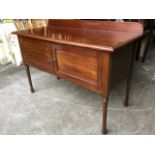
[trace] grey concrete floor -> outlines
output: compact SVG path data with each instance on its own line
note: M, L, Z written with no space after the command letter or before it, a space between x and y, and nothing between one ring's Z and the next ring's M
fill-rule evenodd
M30 93L26 74L23 66L19 67L11 65L7 65L5 66L0 66L0 134L66 134L101 134L102 110L102 97L96 93L64 80L58 80L53 76L35 69L31 68L33 84L36 92L33 94ZM109 130L108 134L155 134L155 48L151 48L147 60L143 65L140 61L135 63L130 98L130 106L126 108L123 106L125 85L125 81L123 81L111 92L109 101L107 125Z

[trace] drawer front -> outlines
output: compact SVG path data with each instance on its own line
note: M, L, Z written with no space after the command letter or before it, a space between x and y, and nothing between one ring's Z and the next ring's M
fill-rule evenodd
M27 64L31 65L39 69L44 70L50 73L53 73L53 69L54 69L52 61L52 51L50 43L47 42L34 39L26 38L19 38L20 46L22 53L24 63Z
M76 47L72 46L60 45L53 45L53 50L54 56L56 60L56 64L55 69L56 74L63 77L68 78L73 81L82 85L93 89L97 89L98 67L98 56L97 51L84 48Z

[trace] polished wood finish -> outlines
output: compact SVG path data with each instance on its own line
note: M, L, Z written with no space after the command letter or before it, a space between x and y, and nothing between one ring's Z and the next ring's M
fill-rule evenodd
M127 43L131 42L135 40L141 36L143 32L143 28L141 24L137 23L125 23L105 22L101 21L99 22L93 21L89 21L69 20L68 22L71 21L76 24L77 22L78 21L79 23L83 23L83 27L81 28L67 27L64 22L62 21L60 26L55 26L55 25L38 29L21 31L15 32L18 36L21 36L38 39L55 43L85 47L98 50L103 51L115 52L115 49L125 45ZM92 28L87 26L88 24L90 25L94 25L95 27L96 28ZM50 20L49 23L53 21L56 22L55 20ZM85 23L85 28L83 28ZM61 25L64 23L64 26Z
M94 30L107 31L120 32L131 33L138 34L140 33L140 29L141 31L143 30L141 24L133 22L125 22L119 23L121 22L102 21L98 21L86 20L49 20L48 25L48 27L57 27L70 28L87 29ZM120 37L122 37L121 35Z
M53 69L52 54L51 47L50 43L39 40L29 38L25 38L19 37L20 46L22 53L24 64L28 64L38 68L45 71L49 73L53 73L54 67Z
M55 72L59 77L63 77L64 78L69 79L86 87L90 87L97 90L97 72L98 66L97 62L98 57L97 56L97 52L93 50L80 48L78 47L67 46L57 45L53 45L53 51L55 58L55 64L56 62L55 68Z
M110 89L112 89L121 81L128 76L129 70L130 70L130 66L132 59L133 43L134 42L130 43L118 49L117 50L115 53L111 54L111 68Z
M33 90L32 83L30 77L29 66L32 66L47 72L56 76L57 79L62 78L66 79L87 88L102 94L104 99L103 104L103 121L102 132L105 133L107 132L106 126L108 103L108 99L110 91L113 88L122 80L128 77L128 81L126 94L125 105L127 105L128 101L129 94L133 60L133 46L136 40L141 36L143 32L143 28L141 24L135 23L117 23L113 22L91 21L87 20L83 21L79 20L49 20L48 26L43 28L38 29L23 31L13 32L18 35L20 45L24 64L25 64L30 86L31 90Z

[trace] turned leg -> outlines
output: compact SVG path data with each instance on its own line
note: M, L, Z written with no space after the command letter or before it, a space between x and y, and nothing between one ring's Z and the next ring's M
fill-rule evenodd
M108 108L107 110L108 106L108 97L104 97L103 102L103 118L102 131L103 134L106 134L107 132L106 124L107 120L107 112Z
M29 67L28 65L25 65L25 67L28 79L31 92L32 93L34 93L34 91L31 78Z

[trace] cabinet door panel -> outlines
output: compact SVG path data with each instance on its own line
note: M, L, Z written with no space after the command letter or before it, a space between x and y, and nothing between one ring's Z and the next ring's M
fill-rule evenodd
M94 50L93 50L82 48L71 46L57 45L53 45L53 50L56 60L56 66L55 70L57 75L62 76L68 78L72 78L72 80L76 82L86 86L86 87L90 87L94 89L97 89L98 62L98 56L96 51Z
M47 42L34 39L26 38L20 38L19 41L20 41L20 45L24 62L25 63L33 66L42 70L44 70L50 73L53 73L53 67L54 69L52 62L52 53L51 44Z

